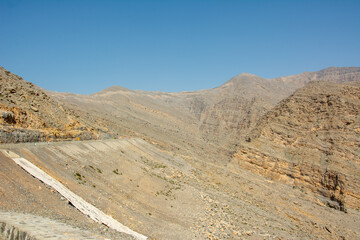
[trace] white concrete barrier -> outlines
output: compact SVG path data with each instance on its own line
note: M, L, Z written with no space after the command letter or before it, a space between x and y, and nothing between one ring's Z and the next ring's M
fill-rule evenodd
M140 240L146 240L147 237L130 229L111 217L107 215L100 210L89 203L68 189L62 184L40 169L29 161L8 150L1 150L4 154L13 160L26 171L41 181L50 186L60 193L64 197L75 207L83 213L90 217L92 219L96 221L104 224L110 228L114 229L114 230L128 234Z

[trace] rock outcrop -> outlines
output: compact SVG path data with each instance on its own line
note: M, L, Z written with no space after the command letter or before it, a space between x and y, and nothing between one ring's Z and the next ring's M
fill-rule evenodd
M258 123L252 132L242 142L238 151L234 156L231 165L248 169L252 171L293 185L297 187L304 187L327 197L326 204L344 211L344 206L356 209L360 207L360 182L359 178L360 168L360 82L343 83L323 82L313 82L298 90L291 96L282 101L272 110L267 113Z
M24 80L20 77L0 67L0 143L7 143L31 142L65 140L84 139L96 139L101 135L101 131L95 128L97 124L87 125L82 122L83 120L78 117L75 111L60 103L51 98L44 90L31 83Z
M314 81L325 81L343 83L360 80L360 67L332 67L316 72L304 72L302 74L272 79L266 79L250 74L245 73L238 75L219 87L207 92L197 92L203 97L195 96L203 101L201 102L197 101L193 101L199 108L191 108L200 120L200 128L205 136L209 139L216 140L218 144L232 145L236 143L239 136L245 135L251 131L261 117L283 99L291 95L297 89L303 87L308 83Z
M210 92L203 94L202 99L210 99L203 103L204 107L195 113L199 116L200 124L200 128L202 132L209 140L216 141L217 144L231 145L235 144L239 135L243 135L253 128L259 118L272 108L277 103L284 98L288 96L291 92L271 79L265 79L251 74L243 73L233 78L221 86L214 89Z

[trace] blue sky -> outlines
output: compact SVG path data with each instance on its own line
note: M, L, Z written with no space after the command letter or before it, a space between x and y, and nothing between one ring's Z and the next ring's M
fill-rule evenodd
M125 1L61 0L0 0L0 65L30 81L44 88L55 91L88 94L96 92L113 85L118 85L132 89L172 92L212 88L220 85L234 76L243 72L249 72L265 78L270 78L300 73L306 71L315 71L332 66L360 66L360 0L342 0L336 1L328 0L296 1L259 0L239 1L225 0L189 1L131 0Z

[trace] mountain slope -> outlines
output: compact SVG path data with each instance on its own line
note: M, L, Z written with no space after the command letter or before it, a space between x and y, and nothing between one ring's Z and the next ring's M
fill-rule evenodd
M200 123L200 128L204 134L209 139L216 140L217 144L234 144L234 140L240 135L247 133L253 127L257 120L269 110L278 102L292 92L287 91L280 85L270 79L265 79L251 74L243 73L233 78L221 86L212 90L212 91L202 95L202 99L212 99L210 101L202 103L206 106L198 112Z
M360 164L360 82L345 83L323 82L313 82L296 91L293 95L279 103L275 108L267 113L258 123L256 127L248 137L246 141L242 142L230 165L248 169L257 173L317 192L330 199L326 201L328 205L344 210L344 205L357 209L360 205L360 182L359 178Z
M333 67L316 72L307 72L297 75L272 79L266 79L250 74L244 73L237 76L217 88L191 92L169 93L158 92L136 91L117 86L112 87L91 95L81 95L46 91L27 82L1 68L1 91L4 96L1 100L3 116L1 120L2 126L2 142L41 141L52 139L86 139L109 138L121 136L138 136L175 151L182 148L184 154L189 154L193 151L197 152L199 156L212 159L212 161L225 162L234 150L239 138L249 133L261 117L283 99L291 94L298 88L311 81L322 80L340 82L346 82L360 79L360 68L337 68ZM215 156L220 153L221 157Z
M52 141L59 139L65 140L68 139L93 139L101 137L102 130L98 128L97 124L85 125L74 110L69 109L66 104L62 104L56 101L51 97L42 89L31 83L24 80L20 77L0 67L0 143L15 142L29 142Z
M100 141L88 141L42 144L2 144L1 148L13 151L37 165L85 199L128 226L144 234L157 239L265 239L356 239L359 234L358 223L360 218L359 207L359 81L359 68L330 68L318 72L302 74L274 79L264 79L251 74L241 74L217 88L192 92L171 93L135 91L116 86L91 95L82 95L50 92L37 87L4 70L1 76L1 101L3 108L1 131L8 133L11 129L13 136L31 136L32 131L38 132L44 138L21 139L25 141L72 139L82 136L90 138L123 138ZM20 168L14 167L10 160L0 153L1 160L7 168L0 168L0 208L9 211L28 212L59 219L77 226L83 224L83 217L73 212L69 205L52 191L48 191L40 182L31 181L27 185L28 177ZM49 197L51 209L45 208L40 204L46 194L55 194ZM16 113L24 110L28 118L19 118ZM89 223L86 228L102 229ZM21 141L10 137L10 141Z
M59 102L64 103L80 115L87 125L92 125L91 121L87 120L90 116L110 133L122 135L142 137L174 151L181 149L182 154L191 154L195 151L199 157L225 164L235 149L239 139L249 133L261 117L283 99L289 96L298 88L304 86L307 82L322 80L344 82L360 80L360 68L353 68L330 68L315 72L307 72L297 75L272 79L266 79L247 73L240 74L217 88L190 92L169 93L132 90L117 86L112 87L91 95L83 95L48 92L48 94Z
M230 143L230 145L236 143L239 136L247 134L261 117L283 99L291 95L295 90L304 86L308 83L314 81L345 82L360 81L360 67L346 67L342 68L336 67L332 67L316 72L306 72L302 74L272 79L264 79L251 74L241 74L233 78L221 86L212 90L212 93L203 94L202 99L211 98L214 100L208 102L202 101L203 108L196 113L199 117L201 124L201 131L210 139L216 139L218 144Z
M114 139L95 141L63 142L46 144L14 144L1 146L32 162L59 181L72 191L107 214L124 224L152 239L180 240L189 239L327 239L356 239L360 232L358 225L360 213L350 209L348 214L315 203L313 194L306 194L301 190L282 183L276 182L242 169L229 169L197 159L184 158L156 147L139 138L130 139ZM5 166L0 168L0 210L25 212L48 217L97 232L102 229L101 234L112 232L79 215L79 211L69 205L57 192L47 188L44 184L30 176L0 152L0 161ZM109 239L121 239L115 236Z

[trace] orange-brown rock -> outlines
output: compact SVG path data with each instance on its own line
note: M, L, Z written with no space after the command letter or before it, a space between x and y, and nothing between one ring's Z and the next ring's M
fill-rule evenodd
M75 111L70 109L64 104L59 103L53 99L42 89L14 74L0 67L0 143L52 141L59 139L65 140L80 139L97 139L101 134L100 129L96 129L97 125L92 123L92 131L89 126L84 124L76 115Z
M344 205L356 209L360 206L360 182L359 178L360 168L360 136L359 132L360 122L360 82L346 83L320 82L314 82L298 90L291 96L281 102L261 119L254 130L242 143L239 150L234 156L232 164L261 174L276 179L320 193L337 203L339 209L344 209ZM335 204L329 200L328 204Z

